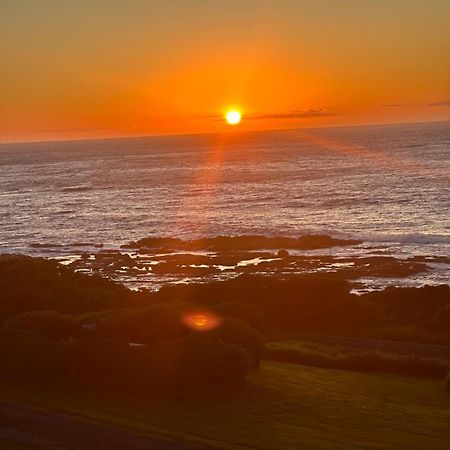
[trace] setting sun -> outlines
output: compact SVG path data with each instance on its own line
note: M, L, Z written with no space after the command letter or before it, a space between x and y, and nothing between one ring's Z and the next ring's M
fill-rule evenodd
M240 112L235 110L230 110L232 111L227 112L225 118L228 124L233 125L239 124L241 120L241 114Z

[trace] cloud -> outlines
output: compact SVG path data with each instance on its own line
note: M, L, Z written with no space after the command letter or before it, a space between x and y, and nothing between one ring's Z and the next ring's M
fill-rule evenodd
M425 106L431 107L448 106L450 106L450 99L448 100L447 100L431 103L430 103Z
M396 108L409 107L416 106L412 104L397 104L393 103L395 104L386 104L382 105L382 107L389 108Z
M386 104L382 105L382 107L387 108L392 108L413 107L435 107L450 106L450 100L445 100L441 101L424 104L406 104L398 103Z
M336 114L324 108L319 109L297 110L289 112L283 113L262 114L262 115L247 116L246 119L262 120L271 119L301 119L317 117L326 116L335 116Z
M103 131L123 129L129 128L129 126L111 126L109 127L81 127L77 128L55 129L43 129L31 130L32 133L61 133L80 132Z

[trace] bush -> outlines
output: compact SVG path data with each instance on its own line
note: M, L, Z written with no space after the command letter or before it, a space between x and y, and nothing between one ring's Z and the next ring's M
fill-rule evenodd
M175 374L176 384L202 385L209 384L239 384L243 382L252 365L252 358L248 352L241 346L232 344L216 339L211 335L208 336L204 334L192 337L182 341L177 353L175 363Z
M56 340L68 338L76 335L77 329L73 319L70 315L62 314L56 311L30 311L18 315L6 322L5 326L10 329L34 331L34 332L51 340Z
M227 344L240 347L246 351L250 357L250 362L252 367L259 367L261 359L265 349L265 344L263 339L260 334L240 319L226 318L222 321L219 327L209 332L213 338L218 339Z
M78 317L77 321L80 331L80 336L91 338L99 338L103 339L116 338L127 338L130 342L139 343L148 343L173 339L179 339L188 335L189 331L182 322L181 317L183 313L183 306L173 302L166 304L156 304L143 308L123 310L106 310L82 315Z
M117 310L79 316L66 315L53 311L35 311L22 314L8 321L8 326L15 329L5 329L0 344L8 376L27 379L33 378L39 374L68 380L72 383L129 390L144 388L150 386L188 386L229 385L242 383L251 368L258 366L264 349L264 342L258 333L239 319L224 319L216 329L199 333L186 328L180 318L186 305L155 305L138 310ZM140 346L130 346L129 341L144 343ZM52 342L36 335L38 334L59 342ZM97 325L86 330L82 325ZM16 331L23 328L30 331Z
M98 339L61 342L61 357L67 379L74 383L139 392L148 387L166 387L189 386L204 387L212 385L230 385L243 383L250 368L250 356L243 348L225 343L212 337L202 334L179 340L164 341L136 347L130 347L125 339Z
M450 303L450 286L446 285L438 286L424 286L419 288L403 287L389 287L381 291L372 292L362 296L378 305L381 309L382 314L387 318L390 323L398 326L404 324L412 324L416 330L425 329L432 330L435 332L443 332L448 334L448 329L450 316L448 306Z
M265 345L257 333L241 321L234 319L225 319L217 329L199 333L192 333L183 339L157 342L142 347L134 348L133 352L136 356L137 372L145 374L146 382L157 385L179 385L202 386L221 384L238 384L243 382L250 369L258 364Z
M171 339L179 339L188 335L189 331L182 322L181 317L183 313L183 307L175 303L165 305L160 304L138 309L119 319L118 326L128 330L128 336L132 342L143 343L147 343Z
M253 305L234 301L220 303L215 309L218 315L222 317L235 318L240 319L256 330L263 332L267 331L268 327L263 319L261 310L257 307Z
M104 310L102 311L88 313L76 316L75 320L78 330L78 337L83 338L92 338L105 339L117 337L126 337L126 333L118 328L117 323L122 315L130 314L131 310Z
M39 310L50 310L65 313L82 313L102 310L108 308L130 308L144 305L147 299L143 294L130 291L123 286L107 279L73 272L70 268L61 265L54 261L17 255L0 255L0 323L23 312ZM149 293L146 297L152 297Z
M422 376L441 377L447 372L449 368L448 364L443 361L423 358L382 353L377 351L346 351L340 350L328 351L321 348L311 348L299 346L296 348L274 344L265 352L265 358L269 360L320 367L330 369L336 369L367 372L379 372Z

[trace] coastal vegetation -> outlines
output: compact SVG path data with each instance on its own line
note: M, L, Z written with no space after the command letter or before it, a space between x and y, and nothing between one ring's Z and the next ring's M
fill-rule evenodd
M386 352L375 350L354 349L333 345L327 345L298 341L280 341L267 344L267 349L264 355L264 359L268 360L333 369L361 372L375 372L443 378L450 369L450 360L444 360L437 358L426 358L415 355L400 355L393 352Z
M376 339L393 339L419 343L450 344L449 324L450 287L392 288L359 296L352 294L349 281L320 275L275 277L247 274L225 281L165 286L157 292L131 291L109 279L78 273L53 261L37 258L4 255L0 257L0 291L2 295L0 306L0 344L7 369L2 376L58 377L76 383L98 383L133 387L159 385L239 384L243 382L252 369L258 368L263 358L336 369L385 372L444 377L449 365L438 356L388 354L367 349L339 351L329 346L313 348L290 343L287 337L280 343L270 337L277 333L296 333Z

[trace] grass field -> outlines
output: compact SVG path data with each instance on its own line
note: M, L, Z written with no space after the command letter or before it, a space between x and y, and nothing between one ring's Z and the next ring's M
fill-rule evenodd
M93 395L86 392L74 392L70 394L62 388L44 389L26 388L4 384L0 385L0 398L52 408L191 443L200 443L208 446L227 449L409 449L450 449L450 395L445 393L443 380L329 370L283 363L266 362L261 369L250 376L246 387L236 391L209 391L205 393L183 393L169 399L163 396L133 399Z

